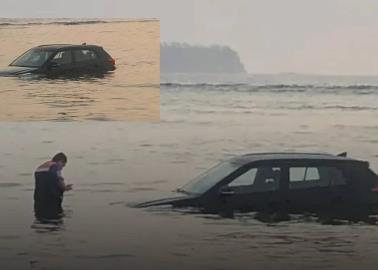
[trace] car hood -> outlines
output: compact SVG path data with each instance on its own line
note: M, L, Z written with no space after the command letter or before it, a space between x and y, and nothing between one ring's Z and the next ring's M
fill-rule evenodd
M37 70L39 68L33 67L26 67L14 66L10 66L8 67L0 70L0 76L15 76L24 74L29 73L30 73Z
M130 204L131 207L139 208L143 208L152 206L167 205L174 204L183 201L191 200L196 198L199 196L193 195L189 195L176 193L178 195L165 198L156 199L143 202Z

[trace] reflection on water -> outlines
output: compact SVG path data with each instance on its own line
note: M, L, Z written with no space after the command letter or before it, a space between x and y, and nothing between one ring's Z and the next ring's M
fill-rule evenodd
M72 214L72 210L70 209L64 211L60 205L54 205L56 206L48 205L38 205L34 202L34 215L35 219L31 227L35 233L52 233L61 231L65 231L64 219L71 218Z
M159 107L160 103L159 82L160 78L160 43L159 22L155 20L147 21L120 21L103 23L57 24L28 24L22 25L4 24L0 25L0 37L4 37L0 57L0 69L5 67L15 58L30 48L41 44L62 43L80 44L84 42L91 44L101 45L116 61L117 70L101 75L90 75L74 77L60 77L52 79L37 75L27 75L19 77L0 77L2 87L0 91L0 121L9 121L51 120L56 121L91 120L107 121L112 120L149 121L158 121L160 117Z
M63 217L57 218L58 219L53 219L38 217L31 226L31 227L35 232L40 233L44 233L55 232L59 231L64 230L64 226Z

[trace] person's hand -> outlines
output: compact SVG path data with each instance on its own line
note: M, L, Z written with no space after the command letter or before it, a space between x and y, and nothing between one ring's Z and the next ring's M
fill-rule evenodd
M65 191L68 191L74 189L72 187L73 185L72 184L68 184L67 186L66 184Z

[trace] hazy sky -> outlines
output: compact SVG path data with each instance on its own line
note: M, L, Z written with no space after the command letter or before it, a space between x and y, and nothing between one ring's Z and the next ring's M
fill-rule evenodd
M0 17L153 17L161 19L161 41L173 41L207 45L214 44L229 45L239 53L242 61L250 73L281 72L292 72L334 74L378 74L378 0L372 0L90 0L14 0L8 1L0 0Z

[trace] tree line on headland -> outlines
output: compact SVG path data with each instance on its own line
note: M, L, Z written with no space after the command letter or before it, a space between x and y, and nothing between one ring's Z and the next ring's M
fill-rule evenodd
M184 43L161 43L160 60L160 65L161 72L172 73L170 72L177 73L246 73L245 69L236 51L227 46L214 45L209 47L201 46L195 46Z

